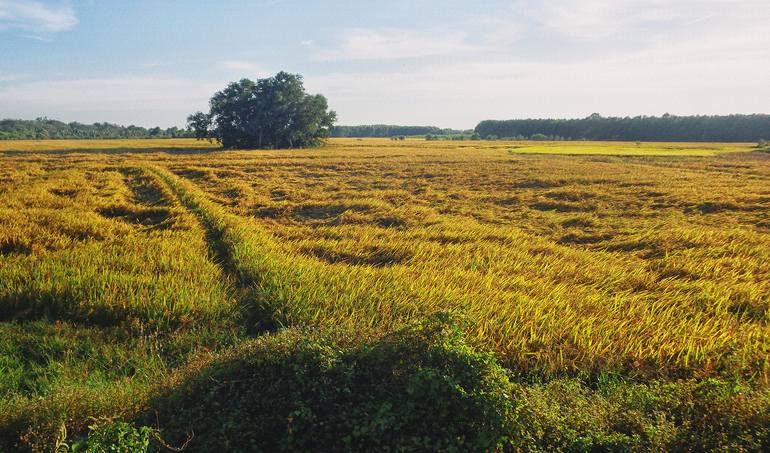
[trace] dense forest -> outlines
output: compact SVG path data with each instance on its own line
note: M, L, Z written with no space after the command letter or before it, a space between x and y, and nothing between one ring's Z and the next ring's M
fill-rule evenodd
M577 140L670 141L717 142L755 142L761 139L770 138L770 115L684 116L664 115L660 117L648 116L626 117L603 117L597 113L582 119L532 119L497 121L493 120L481 121L474 130L483 138L502 138L531 139L545 136Z
M38 118L34 120L6 119L0 120L0 139L106 139L135 138L171 138L192 137L191 133L183 129L172 127L165 129L159 127L147 128L136 126L123 126L107 123L84 124L76 122L65 123L61 121L45 118Z
M461 134L466 131L450 129L442 129L437 127L427 126L408 126L386 125L360 125L356 126L336 126L332 128L331 137L355 137L359 138L374 137L391 137L406 136L429 135L450 135Z

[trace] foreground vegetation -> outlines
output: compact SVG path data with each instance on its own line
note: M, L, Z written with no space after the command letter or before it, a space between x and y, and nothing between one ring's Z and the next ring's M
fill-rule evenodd
M0 142L0 376L0 450L92 448L124 442L149 448L186 445L185 451L238 450L553 450L760 450L770 448L770 328L770 158L752 145L460 142L339 139L324 149L307 151L203 152L180 140L173 149L157 149L162 143Z

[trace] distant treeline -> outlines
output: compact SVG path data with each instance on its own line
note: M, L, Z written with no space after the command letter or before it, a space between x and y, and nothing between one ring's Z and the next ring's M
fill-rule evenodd
M386 125L360 125L356 126L336 126L331 129L331 137L354 137L358 138L377 137L383 138L388 137L411 136L438 135L452 135L465 133L465 131L450 129L442 129L437 127L427 126L408 126Z
M84 124L76 122L67 123L46 118L38 118L34 120L5 119L0 121L0 140L21 139L110 139L133 138L173 138L192 137L191 133L185 130L174 127L163 129L159 127L147 128L136 126L123 126L107 123Z
M528 139L546 136L574 140L660 141L727 142L756 142L761 139L770 139L770 115L686 116L663 115L662 117L647 116L627 117L603 117L597 113L583 119L533 119L497 121L493 120L483 121L476 126L475 132L483 138L501 138Z
M582 119L554 119L486 120L479 123L473 131L446 129L430 126L366 125L352 126L334 126L331 131L331 137L377 137L382 138L416 136L424 136L429 139L506 139L531 140L604 140L637 141L756 142L762 139L770 140L770 114L714 116L684 116L664 115L660 117L647 116L627 117L603 117L597 113ZM191 131L174 127L163 129L159 127L149 128L131 125L125 126L108 123L85 124L76 122L65 123L61 121L45 118L38 118L34 120L0 119L0 140L19 139L110 139L133 138L185 138L194 136Z

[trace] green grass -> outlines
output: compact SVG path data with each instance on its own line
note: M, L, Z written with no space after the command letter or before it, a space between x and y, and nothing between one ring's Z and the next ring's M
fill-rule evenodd
M141 444L151 432L150 448L187 442L191 451L205 451L231 438L228 449L306 449L365 449L377 444L401 448L488 447L580 451L588 449L677 450L714 448L756 450L768 447L770 324L770 158L747 145L618 143L442 142L339 139L322 149L299 151L202 152L208 144L191 141L6 142L0 157L0 450L48 451L61 444L94 446L124 435ZM448 413L422 410L446 402ZM267 406L282 408L269 416Z

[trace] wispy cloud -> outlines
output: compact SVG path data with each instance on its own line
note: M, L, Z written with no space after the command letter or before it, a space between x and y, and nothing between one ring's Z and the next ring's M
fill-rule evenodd
M12 0L0 0L0 30L7 29L13 29L22 30L36 34L61 32L69 30L77 25L78 21L73 9L68 3L61 3L54 5L43 3L38 1ZM31 35L39 39L40 35Z
M768 4L766 0L572 0L548 0L536 5L524 0L515 0L514 9L551 32L579 39L598 40L618 36L629 38L644 36L662 29L675 30L679 27L689 27L715 18L719 19L717 25L725 25L734 22L752 22L768 18Z
M211 95L224 86L224 81L208 82L172 77L119 77L113 78L62 80L43 80L15 83L0 88L0 116L33 118L44 115L65 119L76 118L82 121L109 121L127 124L136 123L143 125L179 125L183 123L186 115L197 109L204 109Z
M220 63L221 67L234 72L238 72L241 76L253 77L266 75L267 73L259 64L246 60L225 60Z
M595 112L614 115L659 114L665 113L698 114L750 113L768 111L765 100L770 93L766 83L770 75L770 34L763 33L763 24L743 22L742 27L712 27L709 35L678 36L676 40L652 39L644 46L631 50L625 49L573 59L545 58L517 58L505 53L487 53L481 58L472 55L461 59L447 59L383 71L338 72L306 78L312 90L328 94L343 122L372 122L429 123L457 127L468 127L485 118L544 117L579 117Z
M0 73L0 83L17 81L23 78L23 76L16 74L14 74Z
M171 67L176 65L175 61L168 60L164 60L156 59L154 60L149 60L139 64L140 67L152 69L154 68Z
M390 60L444 55L470 51L474 49L466 40L466 33L446 31L439 33L430 33L422 31L403 29L353 29L345 31L339 43L330 49L318 52L314 57L319 60Z

